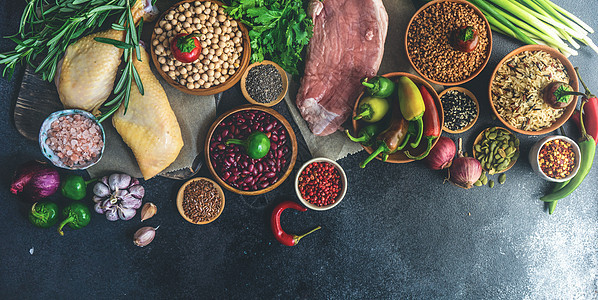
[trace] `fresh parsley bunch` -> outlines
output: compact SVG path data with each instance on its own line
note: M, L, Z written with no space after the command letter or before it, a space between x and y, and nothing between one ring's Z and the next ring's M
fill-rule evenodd
M231 5L226 7L226 11L233 19L237 19L250 26L249 34L252 52L251 59L253 63L267 59L275 62L288 72L294 75L299 75L298 67L302 61L302 51L309 41L313 33L313 24L306 12L306 3L302 0L231 0Z

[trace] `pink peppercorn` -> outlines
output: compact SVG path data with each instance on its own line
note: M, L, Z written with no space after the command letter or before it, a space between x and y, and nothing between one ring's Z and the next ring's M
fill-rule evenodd
M325 206L333 204L341 191L342 185L340 177L340 172L331 164L327 162L313 162L304 168L298 179L298 188L303 198L309 202L317 206Z

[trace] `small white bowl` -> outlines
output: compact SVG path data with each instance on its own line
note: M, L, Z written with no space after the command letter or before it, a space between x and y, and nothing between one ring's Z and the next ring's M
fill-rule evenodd
M295 189L297 196L302 203L302 204L311 209L321 211L328 210L334 207L340 203L344 197L346 193L347 189L347 178L345 173L342 167L336 162L327 158L321 157L319 158L314 158L304 163L301 167L297 172L295 179ZM298 185L300 176L302 172L306 167L315 162L327 162L331 164L338 170L340 174L341 184L342 185L341 190L334 203L326 206L318 206L311 203L307 200L303 198L299 189Z
M530 150L528 158L532 168L536 174L545 180L553 182L564 182L574 177L577 173L579 169L580 165L581 155L579 147L576 142L566 136L558 135L553 136L548 136L543 138L534 144ZM539 161L538 159L539 153L543 146L548 142L556 139L560 139L565 141L571 144L573 148L575 155L575 163L574 167L572 171L567 177L560 179L556 179L548 176L541 170Z
M46 158L52 162L55 166L70 170L84 170L96 164L101 158L103 154L105 146L105 132L103 127L99 121L90 113L86 111L77 109L67 109L65 110L57 111L49 115L44 121L40 129L39 137L38 141L42 152ZM46 143L47 135L51 125L54 121L63 116L73 115L76 114L80 114L94 121L99 127L102 134L102 139L103 145L99 155L94 161L91 161L83 165L69 166L65 165L55 153L49 147Z

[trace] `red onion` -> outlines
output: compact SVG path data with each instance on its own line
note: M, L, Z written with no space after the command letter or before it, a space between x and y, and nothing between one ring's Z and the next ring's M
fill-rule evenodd
M432 149L429 154L424 160L424 162L429 168L433 170L437 170L444 169L450 167L456 152L456 148L454 143L449 137L440 136L436 144Z
M10 188L11 193L16 195L20 193L23 199L33 202L51 195L57 191L60 185L60 178L56 169L49 165L38 161L30 161L20 166L17 170Z
M475 182L480 178L482 172L482 168L480 162L476 159L472 157L464 157L461 148L462 140L463 139L459 138L459 148L458 157L454 159L452 165L448 171L448 179L454 184L460 187L467 189L471 188Z

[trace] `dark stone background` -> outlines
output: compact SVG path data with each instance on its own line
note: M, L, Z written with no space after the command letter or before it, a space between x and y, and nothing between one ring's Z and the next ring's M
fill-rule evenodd
M158 215L140 224L138 217L128 222L110 222L95 213L89 227L75 231L68 228L62 238L52 229L44 230L33 227L26 218L27 207L7 191L13 171L24 160L43 158L36 143L21 137L15 129L12 114L23 71L20 67L12 80L0 79L0 159L3 171L0 178L0 298L46 298L50 299L147 297L156 298L438 298L500 299L598 298L597 207L596 200L597 171L593 170L578 190L560 203L551 217L538 199L552 187L533 173L526 157L531 145L541 137L518 136L521 140L521 156L513 169L507 172L507 182L492 189L485 187L465 190L443 183L444 173L427 170L422 164L384 164L376 160L363 170L357 164L367 156L364 151L339 161L347 172L349 183L347 196L339 206L327 212L285 213L282 218L287 232L300 233L322 224L323 229L302 240L297 247L281 246L269 230L269 217L274 204L287 199L297 201L290 179L270 194L246 198L226 191L226 207L220 218L209 225L199 226L185 222L178 213L173 198L182 182L159 177L143 183L147 192L145 199L158 205ZM500 59L522 44L495 34L491 60L479 77L464 85L476 94L482 105L480 118L475 127L463 135L447 135L452 138L462 137L469 149L477 132L491 125L499 125L498 121L492 121L487 96L489 76ZM25 1L0 0L0 37L15 33ZM597 55L588 47L582 47L579 56L570 58L573 64L580 67L586 82L598 94ZM597 29L598 23L595 18L596 1L554 0ZM144 248L133 246L132 235L141 226L159 226L154 243ZM219 113L244 102L238 86L224 94ZM10 50L15 45L5 39L0 39L0 52ZM311 157L302 144L297 166ZM288 116L288 110L283 102L274 108ZM66 200L53 196L60 206L66 205ZM210 176L204 167L199 175ZM566 133L576 136L570 125Z

